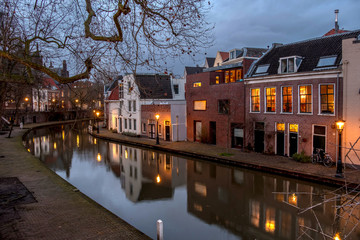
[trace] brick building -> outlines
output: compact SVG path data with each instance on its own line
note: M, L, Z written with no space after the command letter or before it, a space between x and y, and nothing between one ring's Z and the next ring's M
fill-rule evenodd
M196 141L214 144L225 147L243 147L244 122L245 118L244 111L245 104L244 85L243 79L245 74L254 60L258 59L266 50L255 48L243 48L242 50L235 49L226 54L231 57L226 59L220 64L218 60L222 54L219 53L212 67L202 69L202 73L198 71L194 73L190 72L186 67L186 86L187 116L187 136L189 141Z
M342 118L342 86L343 82L342 61L342 45L343 39L358 35L360 31L354 31L317 38L284 45L276 44L252 66L245 80L246 88L246 137L245 144L256 151L261 152L275 153L279 155L291 156L295 153L303 152L307 155L311 155L314 149L321 148L328 152L335 159L337 155L337 134L334 122Z

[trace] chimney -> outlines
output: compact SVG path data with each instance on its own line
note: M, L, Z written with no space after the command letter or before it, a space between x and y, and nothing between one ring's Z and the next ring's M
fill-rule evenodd
M338 15L339 11L337 8L335 11L335 33L338 33L339 29L338 20Z

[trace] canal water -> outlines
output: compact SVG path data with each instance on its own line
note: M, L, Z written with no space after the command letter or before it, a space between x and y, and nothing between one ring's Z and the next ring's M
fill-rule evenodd
M353 204L359 200L356 193L347 194L330 187L296 179L234 167L227 166L194 159L188 159L167 153L99 140L86 133L86 124L58 126L34 130L28 134L24 144L29 151L37 157L49 168L95 201L152 238L156 239L156 220L161 219L164 223L164 239L317 239L331 239L337 231L348 239L360 239L358 225L360 213L359 208ZM344 208L336 208L342 204Z

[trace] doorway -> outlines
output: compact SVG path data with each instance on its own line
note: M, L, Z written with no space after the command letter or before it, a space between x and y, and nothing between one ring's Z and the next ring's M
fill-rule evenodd
M201 142L201 137L202 125L201 121L194 121L194 141Z
M210 142L208 143L216 145L216 122L212 121L210 121Z
M298 124L289 124L289 157L292 157L292 155L298 152Z
M165 139L166 141L170 141L170 126L168 125L166 126L165 127Z
M317 149L315 148L323 149L325 152L326 150L326 128L327 127L323 126L314 125L313 128L313 152Z
M276 154L282 156L285 154L285 133L284 135L285 127L285 123L276 123Z
M150 138L155 139L155 124L149 124L150 129L149 136Z
M255 152L263 152L264 150L264 122L255 122L254 138Z

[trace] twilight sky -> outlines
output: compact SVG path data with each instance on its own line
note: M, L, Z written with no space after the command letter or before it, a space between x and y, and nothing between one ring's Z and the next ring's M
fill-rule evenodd
M265 48L275 42L282 43L290 43L322 36L328 31L334 27L335 17L334 10L339 8L339 14L338 21L340 29L351 30L360 29L360 0L244 0L210 0L213 7L209 15L209 21L215 24L214 34L215 38L215 42L214 46L208 49L206 56L197 55L197 61L186 59L175 64L174 73L177 75L183 75L184 66L204 65L204 57L215 57L218 50L224 51L228 51L235 48L250 47L260 47Z

